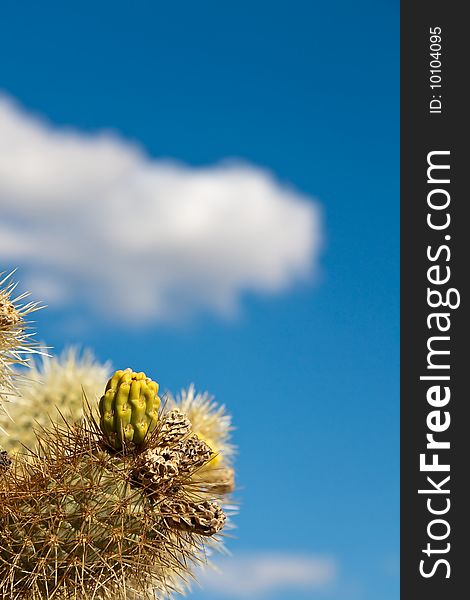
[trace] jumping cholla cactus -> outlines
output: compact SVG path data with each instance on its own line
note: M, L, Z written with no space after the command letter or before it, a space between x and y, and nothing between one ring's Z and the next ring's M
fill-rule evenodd
M215 427L216 408L210 402L188 403L189 412L201 416L201 423L213 422L214 428L199 435L190 417L171 405L159 413L158 385L143 374L127 370L116 372L109 381L100 402L99 422L91 406L86 409L84 419L78 424L64 421L37 432L36 450L25 457L19 455L11 466L0 467L0 594L2 598L44 600L54 597L87 599L166 598L174 591L183 591L192 577L194 565L206 562L206 546L218 545L220 533L226 522L223 506L234 485L219 477L230 462L220 449L226 451L229 420L225 417L222 429ZM219 445L218 449L210 447L207 440L211 435Z
M69 422L78 423L83 417L84 396L92 400L100 396L110 374L110 363L100 364L89 349L81 352L75 347L68 347L58 357L42 356L40 361L31 361L30 367L17 383L17 394L13 396L8 406L8 415L0 413L0 428L6 432L1 443L4 449L13 455L23 451L24 446L33 449L36 442L35 429L48 426L50 421L59 422L63 414Z
M30 294L24 293L12 299L16 286L12 279L13 272L7 275L0 273L0 411L3 407L3 402L8 400L10 396L17 392L17 383L18 377L13 370L13 365L27 365L29 361L28 355L38 351L38 344L32 340L33 333L29 329L26 319L27 315L41 307L37 303L31 302L25 303L21 302Z
M12 299L13 285L10 275L0 281L0 398L11 398L11 419L0 422L10 435L0 438L13 452L0 451L0 597L15 600L87 600L162 599L187 589L197 565L206 564L211 550L222 547L222 529L229 527L227 513L232 507L228 503L234 484L229 438L230 420L222 408L218 408L206 394L195 394L193 386L178 399L160 403L157 384L141 372L117 371L105 386L107 365L99 365L90 354L80 356L72 349L57 359L45 357L40 365L34 363L30 372L16 371L15 366L29 364L27 353L40 351L32 341L25 316L39 307L35 303L20 304L25 295ZM24 452L16 452L22 442Z

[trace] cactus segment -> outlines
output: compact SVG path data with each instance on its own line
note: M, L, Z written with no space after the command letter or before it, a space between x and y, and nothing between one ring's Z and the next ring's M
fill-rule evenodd
M158 420L158 411L160 404L160 399L158 395L158 384L150 379L142 372L137 373L127 369L116 371L107 383L105 394L101 397L99 405L101 429L111 446L118 450L129 444L142 445L150 432L155 428Z

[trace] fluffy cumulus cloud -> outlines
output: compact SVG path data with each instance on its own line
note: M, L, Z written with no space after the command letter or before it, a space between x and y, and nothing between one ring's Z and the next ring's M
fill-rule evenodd
M309 555L271 554L251 554L226 559L218 565L220 568L219 572L207 571L199 578L205 592L212 594L216 597L238 599L252 598L257 599L278 593L308 592L326 588L336 582L337 568L335 562L328 558Z
M140 147L109 132L90 134L52 125L42 118L31 114L6 97L0 97L0 259L4 268L19 265L35 295L56 306L75 300L100 315L120 317L129 322L172 319L205 310L228 314L236 309L243 293L279 293L314 275L321 241L321 220L318 207L311 199L280 183L267 171L245 163L228 162L202 168L193 168L179 163L151 158Z

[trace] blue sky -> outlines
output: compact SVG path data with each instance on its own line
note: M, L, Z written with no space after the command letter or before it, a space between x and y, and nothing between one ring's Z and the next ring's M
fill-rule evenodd
M67 289L52 293L48 310L38 314L39 337L58 349L71 342L80 342L117 367L131 366L147 373L175 392L191 382L210 391L232 411L237 431L240 512L236 539L229 543L235 560L262 555L325 557L336 565L335 579L328 587L297 589L293 586L265 593L268 600L336 599L387 600L398 598L398 376L399 356L398 7L396 2L347 1L233 2L86 2L4 3L0 27L1 91L22 115L37 114L52 132L68 128L92 136L103 129L140 146L148 161L175 161L184 169L209 169L226 160L271 174L286 206L309 205L305 218L318 206L323 237L322 250L315 249L310 271L285 282L236 283L236 310L215 308L205 296L189 317L176 322L163 314L136 324L119 313L108 321L91 301L82 275L67 280ZM51 268L44 253L40 260L0 244L1 267L19 266L25 282L36 283ZM59 221L41 222L41 214L13 212L1 190L10 231L26 231L34 222L53 232ZM121 302L112 285L106 298L102 287L97 291L110 307ZM276 237L299 243L286 224ZM220 592L210 590L193 598L221 598ZM76 220L86 220L87 203ZM140 284L123 277L122 286ZM62 304L66 291L73 299ZM217 279L208 283L219 291ZM281 250L285 261L290 246Z

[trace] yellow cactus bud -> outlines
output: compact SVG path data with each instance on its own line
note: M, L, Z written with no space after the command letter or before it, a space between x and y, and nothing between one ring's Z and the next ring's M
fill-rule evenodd
M107 384L105 392L100 401L99 407L100 413L100 427L110 443L114 448L119 449L130 442L136 445L142 445L150 432L155 428L158 420L158 411L160 404L160 399L158 395L158 384L150 379L142 372L137 373L128 369L116 371Z

